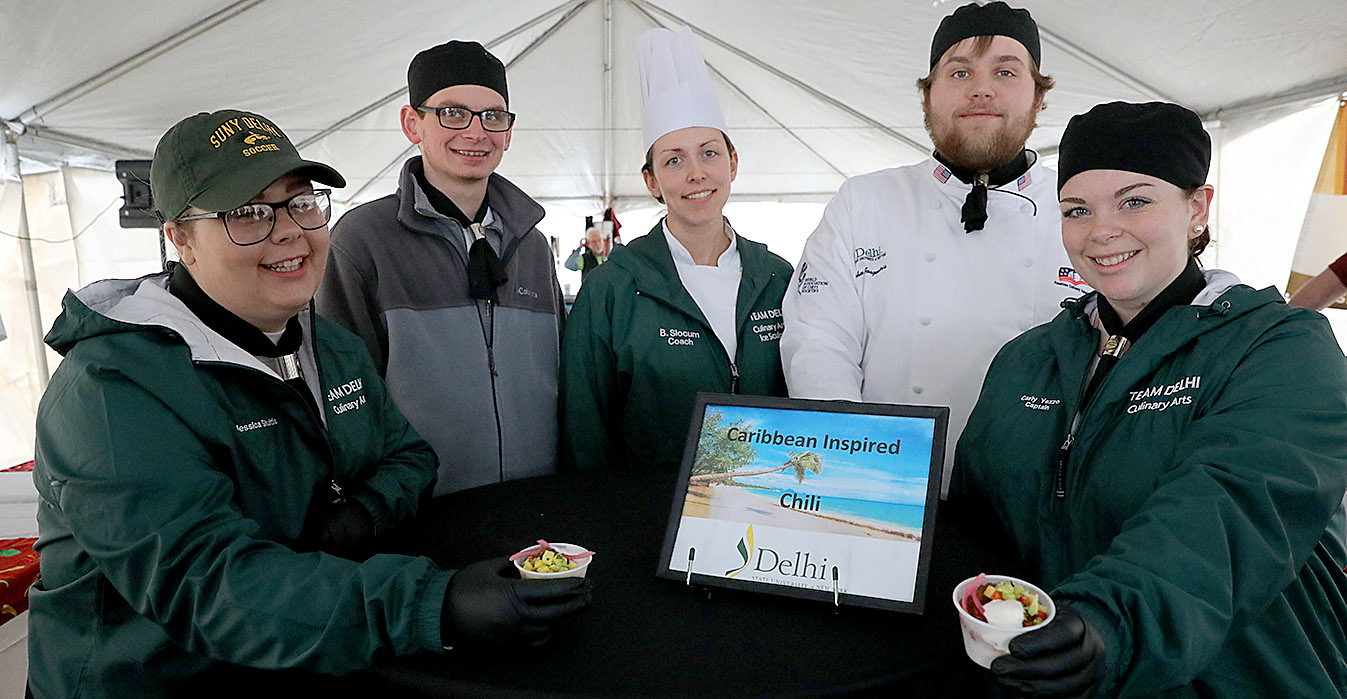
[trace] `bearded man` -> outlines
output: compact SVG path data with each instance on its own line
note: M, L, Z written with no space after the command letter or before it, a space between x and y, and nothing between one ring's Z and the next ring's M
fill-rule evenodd
M794 291L788 291L783 304L785 328L781 343L783 367L791 397L949 406L951 410L946 442L942 492L947 492L952 448L966 422L991 359L1005 341L1055 316L1061 300L1089 290L1070 265L1061 241L1055 173L1043 167L1025 145L1053 80L1041 74L1039 30L1028 12L995 2L985 5L967 4L943 19L932 40L929 75L918 80L927 130L935 147L932 157L920 163L849 178L828 206L797 267Z

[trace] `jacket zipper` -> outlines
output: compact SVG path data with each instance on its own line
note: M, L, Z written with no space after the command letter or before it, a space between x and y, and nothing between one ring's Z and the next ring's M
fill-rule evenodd
M486 346L494 416L497 436L498 470L500 480L504 482L503 432L499 407L497 383L497 373L494 361L494 304L490 299L485 300L487 316Z
M715 338L715 343L719 346L729 365L731 376L731 384L730 393L738 394L739 373L736 363L729 360L728 353L725 349L716 335L714 329L698 320L673 304L657 296L637 290L635 295L647 297L672 310L687 319L702 325L707 332L709 337Z
M1054 496L1058 499L1064 499L1066 495L1066 482L1070 456L1084 413L1089 406L1085 403L1086 393L1098 366L1097 361L1094 368L1082 383L1080 404L1072 419L1067 435L1057 452L1054 479ZM1130 344L1126 338L1119 336L1110 336L1099 356L1113 357L1116 361ZM1088 397L1091 404L1096 396L1102 391L1102 385L1094 394Z

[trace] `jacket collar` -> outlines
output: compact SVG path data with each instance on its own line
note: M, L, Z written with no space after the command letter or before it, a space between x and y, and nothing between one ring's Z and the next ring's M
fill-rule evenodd
M118 332L141 332L151 329L167 330L177 335L188 348L194 362L229 363L254 369L281 378L252 354L226 338L201 320L178 298L168 291L169 271L132 280L102 280L68 294L63 302L64 309L47 338L48 345L65 355L77 342L94 336ZM297 317L299 325L307 331L299 350L308 353L313 352L307 329L313 328L310 308L305 308Z
M663 234L662 218L649 233L613 250L606 264L615 264L629 274L638 292L667 304L686 315L706 322L704 315L681 283L673 258ZM773 274L766 262L768 252L765 246L736 234L734 238L740 256L742 273L736 305L736 326L741 328Z
M484 226L497 232L505 243L514 238L526 236L544 218L545 212L542 206L502 176L493 173L488 180L485 204L490 208ZM400 223L415 232L432 235L444 235L445 225L461 234L462 229L458 222L449 217L428 215L434 209L412 170L413 166L421 166L421 156L417 155L405 162L399 177L398 197L399 205L398 218Z
M990 189L999 189L1021 194L1027 197L1032 197L1039 187L1047 186L1055 187L1055 180L1052 173L1043 167L1041 157L1034 151L1026 149L1022 154L1027 158L1028 166L1024 173L1000 186L993 185ZM964 198L971 189L973 185L961 181L952 170L932 154L921 166L939 189L948 196Z
M1267 305L1284 301L1279 292L1271 288L1255 290L1241 283L1236 275L1221 269L1204 270L1205 286L1190 304L1172 307L1156 321L1155 327L1127 352L1128 366L1153 365L1196 337L1213 330L1244 315ZM1052 322L1055 350L1065 362L1069 356L1077 354L1082 334L1096 341L1101 333L1098 317L1098 291L1093 291L1077 298L1064 300L1061 305L1068 312ZM1116 371L1124 369L1121 363Z

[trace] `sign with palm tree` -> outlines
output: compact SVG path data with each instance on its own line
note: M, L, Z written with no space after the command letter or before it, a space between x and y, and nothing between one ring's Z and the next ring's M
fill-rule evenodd
M807 451L798 454L790 450L788 460L780 466L748 470L738 470L730 472L708 473L693 475L689 478L689 483L729 483L736 477L746 477L760 475L782 471L789 468L793 468L797 483L803 483L806 473L820 474L823 469L823 463L821 457L813 451Z

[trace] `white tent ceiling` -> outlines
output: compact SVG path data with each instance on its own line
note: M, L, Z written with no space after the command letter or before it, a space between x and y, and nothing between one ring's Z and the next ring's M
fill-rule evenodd
M148 157L159 136L176 120L198 111L237 106L266 114L283 127L309 156L333 163L351 183L338 198L357 203L392 191L399 165L411 152L395 116L405 97L405 66L418 50L451 38L479 39L510 65L511 108L521 115L501 171L540 200L597 207L603 197L645 202L638 171L641 161L638 83L633 57L636 37L651 26L693 26L713 74L742 161L735 199L826 198L849 175L918 159L929 149L913 80L925 73L930 38L938 22L962 0L850 0L832 3L771 0L563 0L458 1L142 0L133 3L0 0L0 116L17 132L25 172L69 163L108 168L115 157ZM1104 100L1176 100L1213 119L1347 90L1347 8L1342 0L1021 0L1038 21L1043 39L1043 69L1058 80L1030 146L1051 152L1068 117Z

